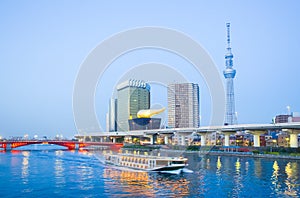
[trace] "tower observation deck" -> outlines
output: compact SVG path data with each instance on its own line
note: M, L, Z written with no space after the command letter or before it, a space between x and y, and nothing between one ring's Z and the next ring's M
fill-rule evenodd
M227 31L227 47L226 49L227 51L225 55L225 59L226 67L223 73L226 80L226 106L225 125L232 125L237 123L237 120L235 110L234 90L233 78L234 78L236 74L236 70L234 69L233 68L233 55L231 51L230 40L230 23L226 23Z

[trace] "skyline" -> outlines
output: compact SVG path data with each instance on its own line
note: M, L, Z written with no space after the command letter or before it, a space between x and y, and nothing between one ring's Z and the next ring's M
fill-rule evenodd
M273 117L278 114L287 113L287 105L294 111L300 111L297 88L300 71L297 55L300 50L300 30L299 13L300 3L296 1L268 1L264 2L256 1L228 1L224 4L213 2L195 1L187 3L176 1L142 3L134 0L129 4L124 2L120 3L115 1L104 3L93 1L86 3L82 3L78 1L68 1L54 2L47 1L35 3L21 2L14 4L8 1L1 1L0 6L1 13L0 24L2 28L0 50L1 66L0 87L1 93L0 116L1 120L0 135L4 137L15 136L22 136L27 133L32 136L37 133L40 137L46 135L53 137L57 134L62 134L66 137L71 137L77 132L74 122L72 106L72 94L76 77L82 63L90 52L105 39L121 31L138 27L153 26L164 27L180 31L188 35L202 45L211 56L218 68L220 75L225 82L221 72L225 69L226 37L226 23L231 22L231 45L234 56L234 67L237 71L234 84L236 105L239 123L270 123ZM105 82L106 88L98 87L95 94L97 115L104 129L108 102L114 87L130 68L145 62L161 62L174 67L187 78L189 82L199 83L202 102L201 106L202 126L209 122L209 91L200 75L195 74L190 65L172 54L151 49L132 52L121 57L113 63L101 80ZM155 91L151 97L151 101L166 106L166 101L157 97L165 89L158 85L151 85ZM162 98L167 98L165 93Z

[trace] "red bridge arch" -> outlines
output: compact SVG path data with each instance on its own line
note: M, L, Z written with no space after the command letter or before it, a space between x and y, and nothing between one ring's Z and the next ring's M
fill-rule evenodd
M69 141L49 140L41 141L43 140L36 140L38 141L32 140L34 141L10 141L0 142L0 148L2 148L5 150L12 150L12 149L24 146L35 144L52 144L66 147L70 150L77 150L90 146L106 146L111 148L112 149L118 149L123 146L123 143L119 143L103 142L87 142Z

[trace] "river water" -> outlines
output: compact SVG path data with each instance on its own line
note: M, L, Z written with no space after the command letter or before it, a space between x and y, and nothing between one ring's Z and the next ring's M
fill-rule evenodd
M131 171L119 169L102 164L98 159L102 152L70 151L62 149L57 150L56 146L38 145L30 145L22 150L6 152L0 152L0 197L300 197L300 161L275 159L250 158L227 156L200 156L196 154L192 154L188 155L189 161L189 169L193 170L193 173L185 173L178 175L163 174Z

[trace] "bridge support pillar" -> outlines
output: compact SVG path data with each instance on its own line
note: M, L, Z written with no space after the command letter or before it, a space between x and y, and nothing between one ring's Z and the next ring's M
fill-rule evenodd
M255 134L253 135L254 137L254 147L260 147L260 134Z
M224 138L224 142L225 146L229 146L230 142L230 134L226 133Z
M156 136L157 135L146 135L146 137L150 138L150 143L151 145L155 144Z
M290 147L293 148L298 148L298 134L293 134L295 133L291 134L290 135Z
M260 147L260 135L265 133L267 131L263 130L256 130L252 131L248 130L245 132L247 132L253 135L254 147Z
M290 137L290 147L293 148L297 148L299 147L298 142L298 135L300 132L300 130L290 129L284 129L282 130L288 133L289 133Z
M169 140L169 138L166 134L166 136L164 136L164 144L167 145Z
M176 134L177 144L178 145L184 145L183 141L182 140L182 135L178 133Z
M230 146L230 135L235 134L235 132L229 131L231 132L226 132L222 131L222 132L224 135L224 146Z
M188 143L186 143L186 139L185 138L191 134L192 134L192 132L190 133L185 132L187 133L178 133L176 134L178 142L178 145L184 146Z
M11 151L12 150L11 143L6 143L6 146L4 150L7 151Z
M180 140L181 138L181 145L184 146L185 146L185 136L186 135L182 134Z
M207 135L205 134L201 134L201 146L206 146L206 139Z

